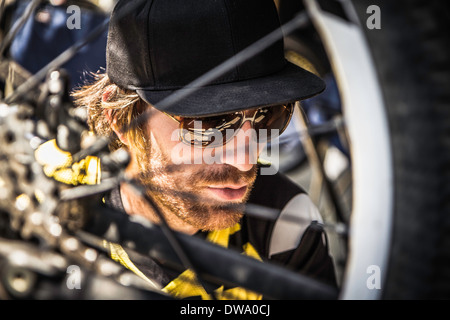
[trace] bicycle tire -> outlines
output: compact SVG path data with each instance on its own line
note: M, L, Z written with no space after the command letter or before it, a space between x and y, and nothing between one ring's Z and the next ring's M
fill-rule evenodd
M450 298L450 189L448 183L450 176L450 91L450 60L448 54L450 47L450 39L447 34L450 18L450 7L446 1L352 1L357 13L363 23L367 17L366 11L370 4L378 4L382 15L381 28L371 30L364 28L383 93L389 125L394 177L394 195L393 226L389 259L382 297L388 299L435 299Z
M450 189L448 185L450 170L450 95L448 91L450 84L450 60L448 56L450 40L446 33L450 19L450 5L441 1L365 1L306 1L325 18L353 25L349 26L362 34L361 45L367 48L369 59L375 72L375 81L378 88L386 126L383 130L369 122L364 123L373 130L371 135L385 134L387 138L387 147L384 151L387 162L383 172L372 174L373 182L389 188L389 195L384 200L390 204L379 203L385 221L378 226L380 242L385 241L385 245L376 246L376 238L361 247L359 243L366 234L350 238L350 254L353 260L347 263L342 298L420 299L446 299L450 297L450 203ZM370 277L369 266L371 251L377 251L383 256L382 263L375 265L383 275L381 285L371 289L366 281ZM376 4L382 17L377 28L372 28L366 23L372 12L367 9ZM328 51L332 66L342 73L341 61L336 61L336 50L346 48L328 44ZM351 227L355 236L361 222L352 217ZM366 255L363 259L352 251L358 245ZM322 32L322 39L326 47L330 34ZM361 157L351 160L355 167L360 165ZM372 235L376 233L377 225L368 226ZM351 141L359 132L354 130L349 132ZM359 288L347 290L357 282ZM347 94L353 94L345 82ZM378 158L368 159L375 163ZM338 24L328 24L329 28ZM375 193L370 200L377 198ZM362 220L368 220L367 214ZM357 183L355 188L362 187ZM359 273L353 274L356 269Z

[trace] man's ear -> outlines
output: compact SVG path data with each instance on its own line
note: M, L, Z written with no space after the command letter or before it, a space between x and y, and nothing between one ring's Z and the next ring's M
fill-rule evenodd
M119 127L117 123L117 119L115 115L113 115L113 110L111 109L104 109L104 113L106 118L110 124L111 127L119 139L123 144L128 146L129 142L126 136Z

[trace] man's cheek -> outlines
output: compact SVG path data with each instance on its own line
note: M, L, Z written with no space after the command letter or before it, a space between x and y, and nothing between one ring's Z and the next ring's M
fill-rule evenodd
M191 147L181 142L179 137L180 135L180 129L177 129L172 132L171 139L171 147L170 158L172 163L176 165L185 164L191 164L192 162L192 156Z
M186 147L182 142L178 143L172 148L170 157L173 164L178 165L195 163L192 161L192 157L190 148L186 148ZM200 156L200 160L201 162L201 158Z

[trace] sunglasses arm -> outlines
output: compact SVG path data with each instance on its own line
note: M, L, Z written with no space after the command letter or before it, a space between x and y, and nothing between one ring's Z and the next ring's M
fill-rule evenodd
M175 121L179 124L181 123L181 121L177 119L173 116L165 112L163 112L163 113Z

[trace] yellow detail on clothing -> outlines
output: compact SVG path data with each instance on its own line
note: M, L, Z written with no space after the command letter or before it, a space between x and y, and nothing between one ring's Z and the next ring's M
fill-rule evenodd
M196 276L192 270L187 269L161 290L176 298L180 299L199 296L204 300L211 300L212 298L198 282ZM108 242L104 239L103 246L109 250L111 258L115 261L120 263L128 269L146 281L156 286L154 282L143 274L133 263L124 249L118 244ZM225 290L222 286L214 291L215 298L221 300L262 300L262 295L246 289L238 287L232 288ZM239 231L241 227L239 223L232 227L222 230L209 232L207 236L207 241L217 244L221 246L228 247L229 241L229 236ZM259 255L255 249L249 242L243 245L243 254L256 259L262 261Z
M262 261L262 260L259 255L255 248L248 242L247 243L243 245L244 252L247 256L251 257L260 261Z
M99 158L92 156L88 156L80 161L75 163L73 163L72 155L68 152L61 150L57 145L54 139L41 144L35 151L35 157L38 163L43 166L44 173L49 177L66 184L76 185L83 184L97 184L100 182L101 172L100 162Z
M189 269L188 269L175 279L168 284L163 290L164 292L168 293L174 297L182 299L188 297L201 296L202 300L211 300L212 298L198 282L194 273Z
M220 294L220 300L260 300L262 299L262 295L255 292L238 287L236 287L224 291L224 292ZM223 289L223 285L221 288Z
M241 229L239 222L232 227L223 230L213 231L209 232L207 236L207 240L213 243L220 245L224 247L228 247L229 240L229 236L239 231Z
M143 274L134 264L131 260L126 252L123 247L118 244L113 243L103 240L103 246L109 250L110 256L113 260L120 263L125 267L143 279L151 285L156 288L160 288L160 286L158 285Z
M199 296L204 300L209 300L212 298L197 281L193 272L188 269L166 286L163 291L168 293L177 298L181 299L190 297ZM238 287L225 290L224 289L223 285L214 291L216 298L220 300L258 300L262 299L262 295L243 288ZM235 226L223 230L213 231L208 233L207 240L213 243L220 245L224 247L228 247L229 241L229 236L240 230L240 224L236 224ZM243 245L243 254L256 259L262 261L259 255L255 249L249 242Z

